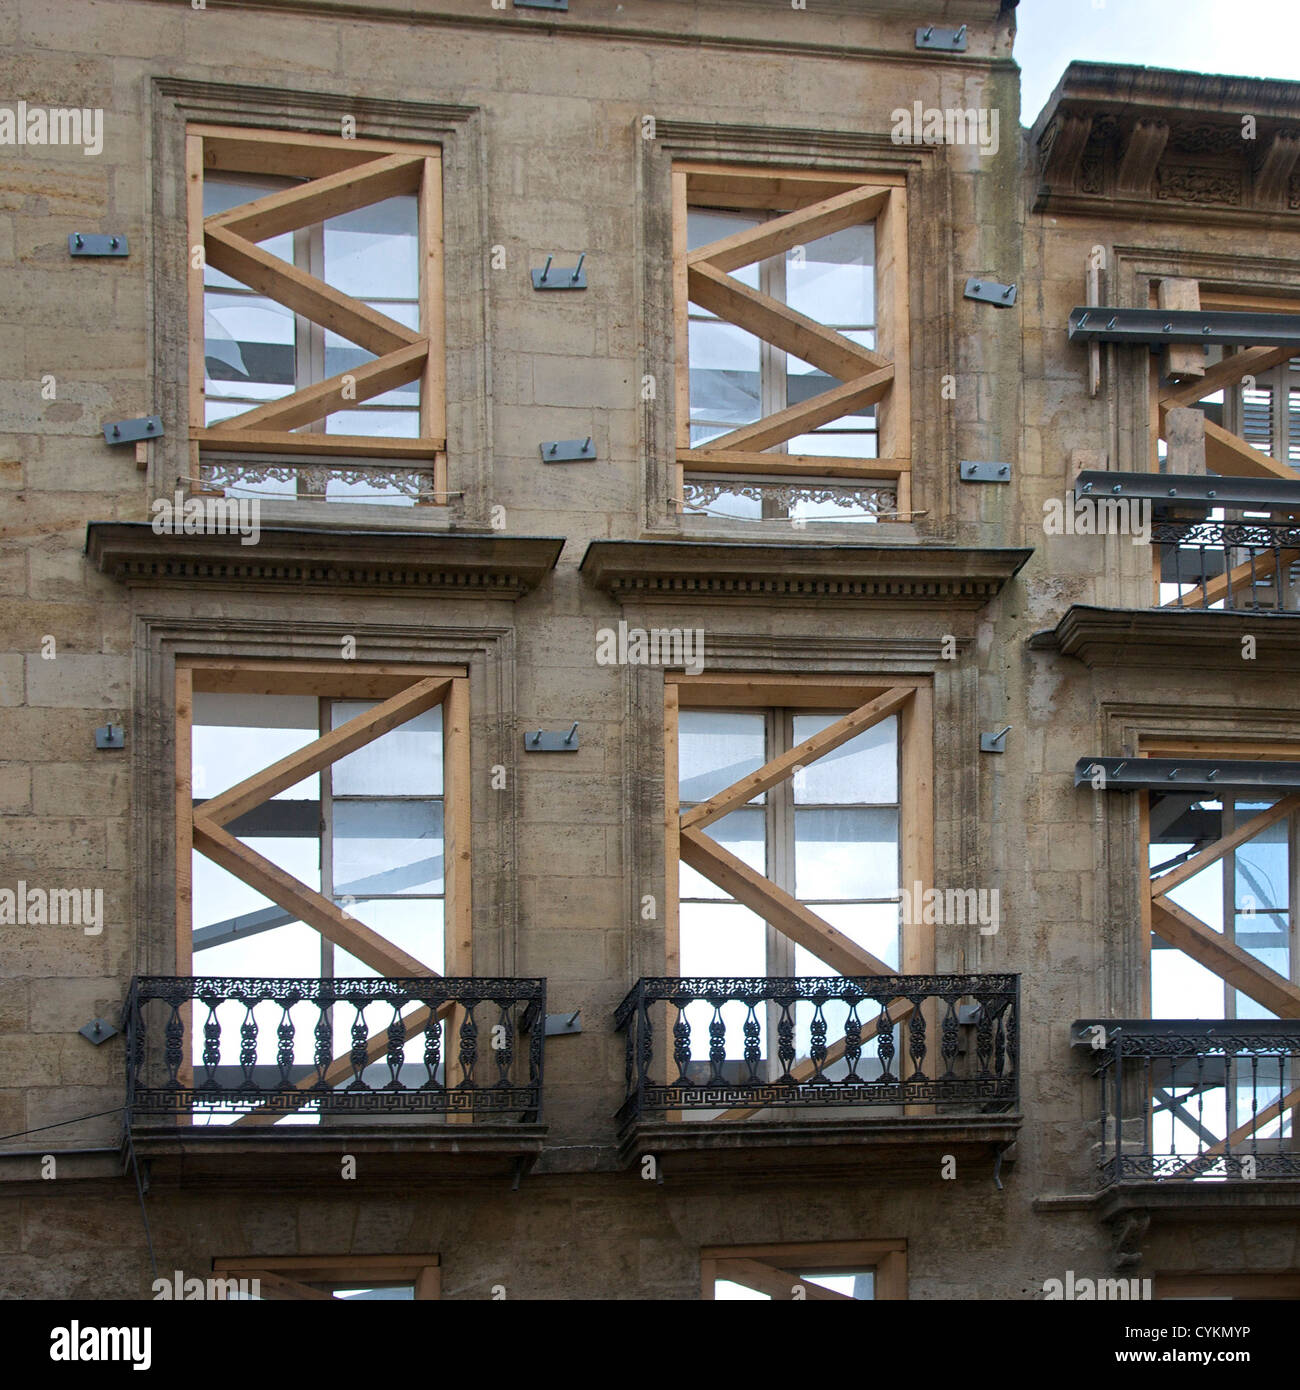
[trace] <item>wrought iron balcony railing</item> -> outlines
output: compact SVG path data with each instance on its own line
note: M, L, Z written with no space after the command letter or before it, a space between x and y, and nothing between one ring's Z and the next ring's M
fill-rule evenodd
M688 1110L723 1112L778 1106L811 1108L933 1106L943 1114L961 1109L990 1113L1014 1108L1018 1101L1018 975L936 975L906 976L774 978L648 978L638 981L615 1012L616 1029L626 1031L627 1098L618 1115L623 1126L646 1115Z
M532 1123L540 1114L545 1010L544 979L444 978L267 978L139 977L132 982L125 1009L128 1124L147 1116L172 1116L187 1124L231 1124L243 1117L322 1123L354 1117L383 1118L465 1114Z
M1251 612L1300 610L1300 527L1292 522L1260 520L1164 519L1153 522L1150 541L1160 549L1161 606Z
M1296 1143L1293 1109L1300 1099L1300 1022L1286 1020L1168 1021L1126 1020L1076 1023L1076 1042L1094 1047L1100 1091L1100 1183L1104 1186L1129 1181L1200 1182L1231 1179L1300 1178L1300 1146Z

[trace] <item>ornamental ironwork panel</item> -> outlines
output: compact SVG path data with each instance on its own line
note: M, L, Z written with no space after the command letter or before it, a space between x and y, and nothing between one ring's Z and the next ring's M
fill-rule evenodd
M1200 520L1162 520L1152 523L1151 543L1159 547L1161 585L1173 586L1174 593L1160 601L1166 606L1253 611L1295 611L1300 608L1300 527L1284 521Z
M545 1017L545 980L508 978L273 978L139 977L132 982L125 1009L128 1123L145 1116L185 1117L190 1124L228 1124L240 1116L261 1114L313 1124L344 1117L410 1117L466 1114L531 1123L540 1117Z
M783 1106L816 1109L931 1105L941 1112L991 1113L1015 1108L1018 1101L1018 975L931 975L848 977L660 977L640 979L615 1011L615 1028L625 1033L626 1099L617 1116L623 1126L643 1116L684 1110L721 1112Z
M1100 1104L1097 1182L1103 1187L1127 1181L1187 1182L1300 1178L1300 1149L1294 1131L1294 1108L1300 1097L1300 1026L1294 1020L1180 1020L1167 1023L1141 1021L1132 1032L1117 1023L1091 1026Z

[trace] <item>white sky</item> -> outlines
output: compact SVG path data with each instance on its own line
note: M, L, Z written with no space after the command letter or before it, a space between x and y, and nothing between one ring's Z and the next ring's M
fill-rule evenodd
M1022 125L1031 126L1070 61L1078 59L1300 81L1300 0L1020 0L1014 55L1022 70Z

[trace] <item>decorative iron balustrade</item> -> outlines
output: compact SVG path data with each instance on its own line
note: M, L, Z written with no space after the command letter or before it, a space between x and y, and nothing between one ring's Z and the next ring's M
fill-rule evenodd
M339 461L230 456L203 454L196 483L204 494L254 498L264 501L316 500L338 502L376 502L394 505L432 505L438 502L435 465L422 465L387 460L369 463L361 460Z
M1018 1101L1018 975L905 976L764 978L646 978L638 981L615 1012L616 1029L626 1032L627 1097L617 1116L624 1125L649 1113L788 1107L894 1107L931 1104L941 1112L958 1107L991 1113L1014 1108Z
M1162 586L1173 586L1174 592L1161 598L1163 606L1250 611L1295 611L1300 608L1300 526L1285 522L1208 520L1157 520L1152 523L1151 543L1160 549L1160 577Z
M144 1115L183 1117L187 1123L230 1124L233 1117L255 1113L313 1123L345 1118L472 1114L532 1123L540 1115L545 1011L545 979L452 978L267 978L137 977L132 983L125 1008L128 1124Z
M1128 1021L1087 1025L1097 1057L1096 1075L1100 1084L1100 1185L1149 1179L1171 1182L1237 1179L1300 1178L1300 1149L1295 1136L1293 1107L1300 1102L1300 1022L1286 1020Z

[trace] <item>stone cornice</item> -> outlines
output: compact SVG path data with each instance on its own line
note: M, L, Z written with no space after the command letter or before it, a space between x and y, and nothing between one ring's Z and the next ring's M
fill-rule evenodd
M531 590L552 570L564 545L564 538L264 527L256 544L243 545L239 534L155 534L149 522L89 522L85 553L100 571L126 584L164 584L205 582L218 585L291 586L331 589L384 589L426 593L466 594L515 599Z
M1239 671L1300 669L1300 613L1240 612L1203 609L1122 609L1074 605L1063 614L1055 628L1034 633L1028 640L1029 648L1075 657L1090 667L1193 667ZM1243 637L1255 638L1255 654L1245 666L1243 662Z
M672 541L596 541L589 544L580 568L591 584L621 600L827 600L876 605L978 609L995 596L1033 554L1029 549L869 545L860 544L823 546Z
M1294 227L1300 218L1300 84L1286 81L1227 77L1152 68L1072 62L1034 125L1029 142L1037 174L1034 209L1152 220L1243 221ZM1254 124L1248 138L1244 112Z

